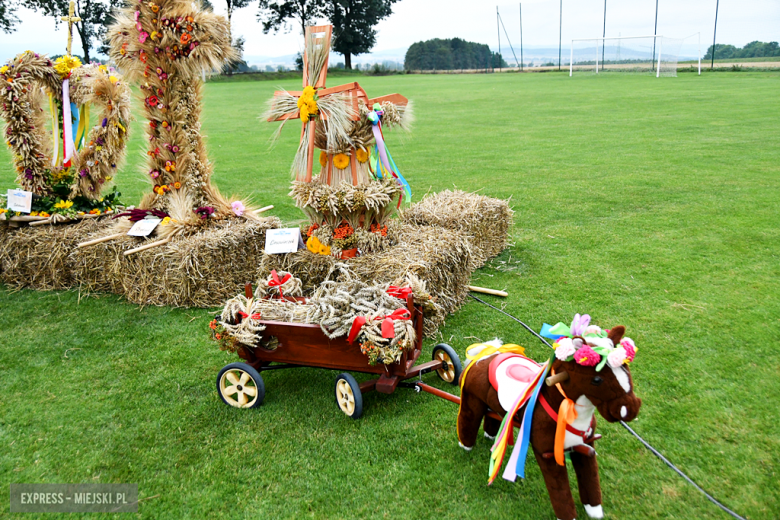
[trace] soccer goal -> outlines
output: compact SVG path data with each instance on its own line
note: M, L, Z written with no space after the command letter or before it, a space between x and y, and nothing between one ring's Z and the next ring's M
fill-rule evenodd
M636 36L577 39L572 40L570 55L570 77L576 72L596 74L610 72L653 74L657 77L676 77L681 47L685 38L672 38L661 35ZM698 59L700 72L700 46Z

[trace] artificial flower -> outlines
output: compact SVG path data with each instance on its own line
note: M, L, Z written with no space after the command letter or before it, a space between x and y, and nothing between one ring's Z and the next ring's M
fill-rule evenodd
M60 75L63 80L70 76L72 70L81 66L82 64L79 58L67 55L66 56L62 56L55 61L54 70Z
M60 209L67 209L73 206L73 202L69 200L67 201L60 200L60 201L56 203L54 207Z
M233 211L236 216L242 216L245 210L245 207L241 201L234 201L231 205Z
M350 159L346 154L340 153L335 155L333 159L333 163L335 167L342 170L346 168L349 164Z
M368 159L368 155L367 151L359 147L356 151L356 156L357 160L361 163L365 163Z
M305 123L309 121L310 117L316 116L318 112L317 98L316 89L311 86L306 86L303 91L302 95L298 98L297 103L300 113L301 120Z
M600 335L602 331L602 329L597 325L589 325L585 330L584 335L591 334Z
M575 354L575 348L573 343L571 339L566 337L562 337L553 345L555 348L555 357L561 361L565 361L571 356Z
M626 362L627 356L626 350L622 347L620 347L615 349L607 355L607 361L610 366L615 368L619 367Z
M328 163L328 156L326 152L325 151L321 151L319 159L319 162L322 167L326 167Z
M579 364L583 366L596 366L600 362L600 358L599 354L594 351L590 346L584 345L574 353L574 360Z
M625 337L621 340L620 345L625 349L626 355L626 362L632 362L635 357L637 349L633 340L629 337Z

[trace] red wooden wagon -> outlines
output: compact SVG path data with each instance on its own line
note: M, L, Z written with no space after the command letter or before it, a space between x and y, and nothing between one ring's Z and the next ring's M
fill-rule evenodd
M254 408L262 403L266 389L260 372L290 368L311 367L374 374L377 378L358 383L352 375L346 372L339 374L335 380L334 393L339 409L354 420L362 416L363 408L363 393L373 391L390 394L400 385L418 389L420 385L403 382L430 372L435 371L441 379L452 384L458 384L462 366L458 356L452 347L443 343L437 344L433 350L432 360L415 366L422 351L423 316L421 307L414 304L411 294L407 299L407 307L411 314L416 333L416 339L413 350L405 350L399 363L371 365L357 344L349 344L345 337L330 339L323 333L319 325L259 320L265 327L261 341L253 347L241 346L237 353L244 361L229 364L219 371L216 382L218 392L223 401L228 405L241 408ZM284 296L289 301L301 301L305 298ZM434 389L436 395L445 393Z

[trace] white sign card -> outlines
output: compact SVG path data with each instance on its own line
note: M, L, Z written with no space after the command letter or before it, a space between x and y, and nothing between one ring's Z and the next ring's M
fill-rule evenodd
M127 233L129 236L144 237L150 235L161 221L161 219L157 218L151 219L143 219L136 222Z
M7 209L13 211L25 213L31 213L32 196L31 192L15 189L9 189L7 192Z
M266 231L266 235L265 250L266 254L276 254L293 253L298 250L301 239L301 232L299 228L286 228L282 229L270 229Z

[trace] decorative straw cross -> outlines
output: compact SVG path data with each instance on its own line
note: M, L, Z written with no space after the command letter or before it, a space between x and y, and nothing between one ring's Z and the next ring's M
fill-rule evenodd
M73 24L77 22L83 20L79 17L74 16L75 12L75 4L73 0L71 0L69 6L69 12L68 16L62 16L61 20L68 23L68 36L67 51L67 55L71 56L72 38L72 28Z

